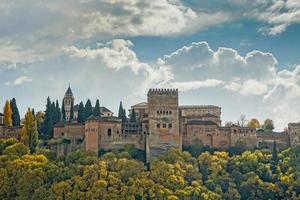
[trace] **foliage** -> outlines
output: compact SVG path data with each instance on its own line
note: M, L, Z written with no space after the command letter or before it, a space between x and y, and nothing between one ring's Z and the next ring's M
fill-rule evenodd
M24 144L29 147L30 151L33 153L35 152L38 145L38 136L39 134L37 128L37 124L34 116L30 108L28 108L28 110L25 116L24 124L21 133L21 140L23 143Z
M263 123L262 128L266 131L273 131L275 129L274 125L273 120L269 119L267 119L264 121L264 125Z
M85 114L83 102L80 102L79 106L77 119L78 123L83 123L85 120L85 116L84 112Z
M106 153L98 157L92 152L76 151L64 157L58 158L51 157L49 150L41 149L34 154L30 154L28 148L22 144L11 140L0 140L3 150L0 154L0 199L102 199L106 200L113 199L196 199L204 200L233 199L260 199L264 200L273 199L300 199L300 193L300 146L294 147L281 152L277 152L276 170L272 171L272 163L274 163L274 157L271 152L257 150L252 152L245 151L239 155L230 155L225 151L203 152L194 157L187 152L172 149L165 155L154 160L148 168L141 162L132 158L133 146L125 146L123 151L115 151Z
M258 120L254 118L252 118L248 123L248 127L255 129L256 129L260 128L260 124Z
M101 117L100 106L99 99L97 99L96 102L95 106L93 110L93 115L97 117Z
M137 119L136 118L136 113L134 109L133 108L130 116L130 122L135 123L136 123Z
M19 111L16 103L16 99L14 97L10 102L10 104L12 112L12 125L15 126L19 126L21 121Z
M85 105L84 112L85 120L84 120L85 122L88 118L89 117L93 114L93 109L90 99L88 99Z
M4 118L3 121L4 125L8 126L12 126L13 125L12 114L13 114L11 108L10 103L11 102L7 100L3 109Z

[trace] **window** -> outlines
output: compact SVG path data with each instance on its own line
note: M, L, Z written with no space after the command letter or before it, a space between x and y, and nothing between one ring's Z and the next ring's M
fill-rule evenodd
M172 114L172 111L169 111L169 114Z
M166 124L163 124L163 128L166 128Z
M160 124L157 124L157 128L160 128Z
M172 124L170 122L168 125L169 128L172 128Z
M157 111L157 114L159 114L159 111Z
M112 132L113 131L109 128L107 132L107 135L110 136L111 136Z

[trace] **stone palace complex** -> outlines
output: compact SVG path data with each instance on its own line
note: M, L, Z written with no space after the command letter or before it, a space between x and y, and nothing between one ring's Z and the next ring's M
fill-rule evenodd
M206 145L221 149L226 149L242 142L247 148L252 149L258 147L261 143L272 145L275 140L279 148L283 149L297 144L300 138L300 123L292 123L288 124L288 131L284 132L263 132L247 127L243 127L235 125L227 126L222 126L221 119L221 108L213 105L179 105L178 98L178 89L149 89L147 96L147 101L133 105L129 111L129 116L134 108L137 118L136 122L122 122L122 119L114 116L112 111L104 107L100 107L101 117L90 116L85 123L78 123L76 119L78 115L78 106L74 104L74 97L71 88L69 87L63 99L66 116L66 121L70 119L71 106L74 105L74 116L74 120L67 122L60 122L54 126L54 139L58 140L63 139L69 141L67 144L56 144L52 147L60 155L65 154L76 149L81 148L93 151L97 153L101 150L105 151L123 148L126 145L132 145L136 148L145 151L147 162L151 161L155 157L164 154L169 148L176 148L180 149L197 144ZM0 135L2 138L13 137L19 138L20 128L0 126ZM0 124L3 124L3 117L0 113Z

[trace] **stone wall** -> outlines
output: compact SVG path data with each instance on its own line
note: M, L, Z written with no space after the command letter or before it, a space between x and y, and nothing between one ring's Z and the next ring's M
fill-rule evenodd
M181 149L182 147L181 137L179 129L179 120L178 97L178 90L170 89L150 89L148 93L148 126L147 143L146 152L147 162L149 162L155 157L162 155L171 148L176 148Z
M84 139L85 133L85 126L84 124L74 123L68 123L64 124L59 124L54 127L54 138L59 138L63 137L67 138L71 140L76 139Z
M278 149L282 150L288 148L290 145L289 137L288 133L284 132L257 132L257 146L259 147L263 146L264 148L266 144L266 147L271 149L273 146L275 140L278 148Z
M0 138L6 139L11 138L17 138L15 139L20 140L21 138L21 132L22 128L21 126L13 127L6 126L0 125Z
M300 123L289 123L288 126L288 132L290 140L290 145L292 146L296 146L294 145L299 144L300 140Z

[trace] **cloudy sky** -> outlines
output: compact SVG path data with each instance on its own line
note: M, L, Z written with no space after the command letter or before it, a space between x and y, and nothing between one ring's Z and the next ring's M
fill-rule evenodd
M5 99L16 98L20 110L23 115L27 107L33 107L37 110L44 110L47 97L61 100L70 82L76 102L85 101L89 98L94 102L98 97L103 105L116 112L120 99L128 109L130 105L146 100L146 91L152 87L174 87L180 89L180 104L214 104L222 107L222 121L235 121L244 113L248 119L254 117L259 119L272 118L278 131L282 130L290 121L300 121L300 0L294 0L144 0L0 0L0 103L4 106Z

